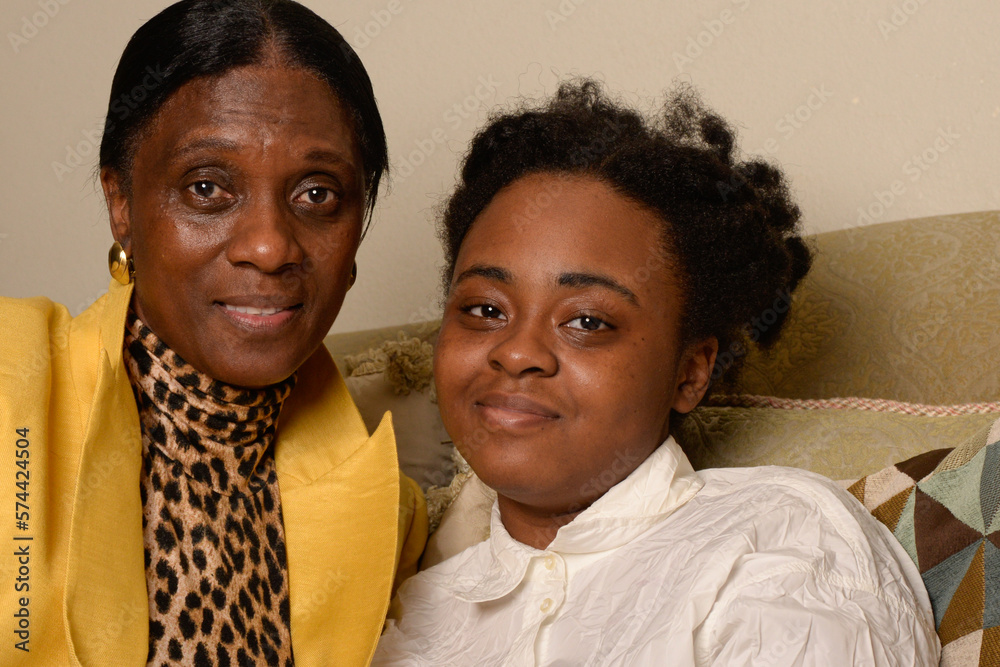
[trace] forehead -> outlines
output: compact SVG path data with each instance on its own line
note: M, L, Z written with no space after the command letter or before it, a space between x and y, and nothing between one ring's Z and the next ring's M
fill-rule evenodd
M230 139L264 147L295 149L294 142L320 143L351 158L360 166L360 154L351 117L327 83L308 70L275 66L248 66L233 69L219 76L197 78L185 84L172 94L159 110L139 143L139 150L150 148L162 151L171 149L206 135L228 135Z
M456 263L456 270L465 265L487 262L501 264L528 272L601 269L623 278L631 276L637 282L649 282L650 272L658 272L659 278L667 278L662 238L664 222L657 214L618 192L604 181L588 176L543 173L522 177L499 192L473 223L460 248Z

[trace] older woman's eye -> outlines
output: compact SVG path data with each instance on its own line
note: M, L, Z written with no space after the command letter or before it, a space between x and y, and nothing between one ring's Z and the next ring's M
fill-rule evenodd
M596 317L590 316L581 316L569 321L567 327L589 331L593 331L612 328L608 323Z
M307 190L300 195L297 200L317 205L329 203L335 198L335 194L330 189L321 187L315 187Z
M486 304L472 306L462 310L476 317L479 317L493 319L506 319L506 317L500 309L495 306Z
M210 181L198 181L187 188L197 196L208 199L224 196L224 190L216 184Z

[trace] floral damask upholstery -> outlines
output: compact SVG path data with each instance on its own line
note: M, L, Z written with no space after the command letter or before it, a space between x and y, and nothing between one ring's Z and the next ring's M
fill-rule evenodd
M819 234L812 239L817 256L812 270L794 296L792 310L780 341L769 354L749 353L739 382L732 392L795 398L824 398L838 396L880 397L916 403L939 404L997 401L1000 397L1000 212L982 212L895 222Z

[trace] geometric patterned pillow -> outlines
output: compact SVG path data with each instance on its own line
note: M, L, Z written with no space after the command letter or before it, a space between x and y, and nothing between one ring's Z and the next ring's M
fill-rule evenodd
M941 666L1000 665L1000 424L1000 419L959 447L930 451L861 479L848 489L880 521L886 525L907 551L919 570L932 603L936 625L943 649Z

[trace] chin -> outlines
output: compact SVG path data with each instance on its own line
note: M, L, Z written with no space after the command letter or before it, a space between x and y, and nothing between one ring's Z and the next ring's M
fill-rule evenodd
M263 368L258 365L250 365L250 366L218 368L206 374L221 382L232 385L249 388L261 388L284 381L297 370L297 366L290 369L284 366Z

